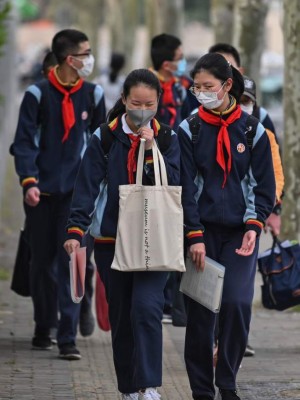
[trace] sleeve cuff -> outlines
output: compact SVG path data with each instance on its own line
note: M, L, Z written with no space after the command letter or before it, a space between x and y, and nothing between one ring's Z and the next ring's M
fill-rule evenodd
M22 180L21 181L21 185L23 189L23 193L25 194L29 188L30 189L32 187L38 187L38 180L34 177L29 177Z
M246 222L246 231L252 230L256 232L258 236L260 235L264 225L263 223L257 220L251 219Z
M71 227L67 229L67 239L74 239L80 242L81 243L84 235L84 231L78 227Z
M191 231L186 234L187 244L189 246L190 246L197 243L203 243L204 241L203 231L202 230L198 230L196 231Z
M282 207L282 206L281 202L278 202L274 207L272 211L272 213L277 215L281 215Z

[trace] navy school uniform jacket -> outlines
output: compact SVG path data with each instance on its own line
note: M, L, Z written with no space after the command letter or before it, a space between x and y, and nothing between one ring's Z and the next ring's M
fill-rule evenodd
M187 95L187 90L181 83L178 78L172 88L173 104L165 104L163 101L163 93L160 97L157 114L156 113L156 117L158 121L170 126L175 131L177 131L179 124L186 118L190 115L191 110L190 103L189 99Z
M182 199L184 211L185 231L188 245L203 241L203 234L206 224L215 224L219 226L245 228L245 230L254 230L259 234L275 203L275 183L269 139L262 125L258 123L251 151L247 145L246 128L247 113L242 112L241 118L229 125L228 130L231 144L232 166L224 188L222 186L224 177L223 171L216 160L217 137L220 127L212 125L202 120L197 140L192 144L192 136L187 119L181 123L178 131L178 135L181 151L181 169Z
M109 124L110 129L114 139L109 150L108 157L104 153L101 143L101 128L98 128L94 133L85 153L79 171L75 186L71 208L70 216L67 227L69 240L72 238L80 241L84 233L90 228L91 234L96 238L96 242L101 243L114 243L116 235L119 210L119 185L129 184L128 178L127 161L128 155L131 145L128 135L123 131L122 124L122 118L118 117ZM166 166L169 185L178 185L180 181L180 151L176 133L171 130L171 139L168 148L162 152ZM145 153L143 184L153 185L154 172L153 167L152 151L148 149ZM151 121L152 128L160 134L160 125L155 119ZM94 216L92 225L91 225L93 214Z
M62 116L62 106L63 94L56 89L48 80L46 79L28 87L22 101L19 114L19 118L12 150L15 160L16 171L20 178L21 184L25 190L37 185L42 193L51 194L65 194L72 191L81 160L92 132L105 120L106 111L104 101L104 95L102 87L85 81L78 91L71 94L74 107L75 123L70 131L69 138L63 143L64 128Z

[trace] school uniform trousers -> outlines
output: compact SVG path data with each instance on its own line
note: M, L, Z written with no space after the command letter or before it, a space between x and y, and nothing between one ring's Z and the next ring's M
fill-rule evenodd
M78 321L80 308L80 304L73 303L70 292L69 258L63 246L65 240L67 219L69 214L72 192L64 195L41 195L40 200L37 206L31 207L25 204L25 209L28 226L31 255L30 286L34 309L35 335L45 337L49 336L50 328L57 325L57 310L59 310L60 316L57 337L59 347L64 344L75 344Z
M105 244L95 243L94 252L96 264L106 290L106 294L109 306L109 316L111 328L113 355L118 384L118 390L122 393L132 393L144 388L161 386L162 382L162 318L164 302L164 296L163 292L168 276L168 272L122 272L111 269L115 248L115 244Z
M215 371L215 383L218 388L232 390L236 389L236 378L246 347L251 317L251 308L254 291L254 284L258 246L258 238L254 252L251 256L245 257L236 254L235 250L241 247L245 227L237 228L230 228L204 223L205 229L205 237L206 255L225 266L225 275L221 308L219 314L218 359ZM199 396L207 396L214 400L214 379L213 356L214 328L217 315L186 296L187 316L187 323L185 345L185 360L191 388L195 399Z

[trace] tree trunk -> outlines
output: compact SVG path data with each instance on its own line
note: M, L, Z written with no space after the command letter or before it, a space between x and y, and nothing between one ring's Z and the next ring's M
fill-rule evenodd
M283 225L282 230L282 234L285 238L300 240L300 115L299 111L300 107L300 99L299 95L300 91L299 71L300 59L299 45L300 41L300 2L297 0L284 0L284 51L285 55L284 94L284 155L283 159L285 175L285 195L283 203L283 214L282 219Z
M215 36L215 43L232 43L233 37L233 22L234 0L212 0L211 18Z
M265 42L265 21L268 10L268 0L241 0L236 1L235 12L235 25L234 30L236 39L233 43L239 50L243 66L245 70L245 74L249 76L258 83L260 79L260 73L261 57Z

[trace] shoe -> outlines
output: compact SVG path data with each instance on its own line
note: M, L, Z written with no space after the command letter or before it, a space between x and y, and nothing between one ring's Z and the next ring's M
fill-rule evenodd
M95 327L95 319L90 308L85 312L80 313L79 324L79 329L82 336L85 337L92 335L93 332Z
M51 339L50 337L46 337L34 336L32 340L32 349L37 350L51 350L52 348L52 344Z
M251 357L255 355L255 351L252 346L251 346L248 344L247 344L244 355L244 357Z
M139 393L131 393L129 394L122 394L122 400L139 400Z
M222 400L241 400L239 396L237 394L236 390L219 389L220 395Z
M171 314L167 314L165 313L163 314L162 323L168 324L172 324L172 318Z
M192 399L197 400L213 400L213 398L212 397L204 396L197 396Z
M59 358L67 360L80 360L81 358L80 352L79 351L74 344L65 344L60 347L59 356Z
M57 328L54 327L50 329L50 334L51 342L53 345L57 345L57 338L56 340L57 334Z
M159 394L155 388L148 388L144 390L146 391L139 391L138 400L160 400L161 398L160 394Z

